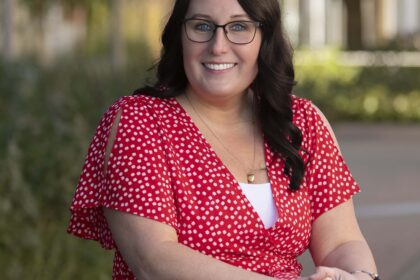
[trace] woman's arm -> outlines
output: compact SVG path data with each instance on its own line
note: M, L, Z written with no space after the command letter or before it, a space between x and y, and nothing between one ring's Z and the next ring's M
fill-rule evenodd
M334 279L371 279L369 275L361 273L356 273L351 276L343 271L351 272L359 270L363 270L371 272L376 272L376 266L371 251L360 230L355 216L352 199L321 215L313 224L310 248L312 257L316 266L336 268L340 270L329 271L329 274L339 275L343 278L331 278ZM324 279L322 278L309 278L312 279Z
M114 239L120 252L130 268L138 279L169 279L173 280L178 279L186 280L191 279L216 279L225 280L244 279L274 279L267 276L242 269L228 264L201 253L179 243L175 229L168 225L149 219L126 213L104 208L104 213L112 233Z
M314 280L321 279L325 279L324 275L337 276L331 278L344 280L351 279L372 279L369 275L361 273L356 273L351 276L348 272L363 270L370 272L376 272L377 270L371 251L366 241L361 232L356 218L352 199L334 208L320 216L313 222L310 249L315 265L319 267L316 273L309 278ZM330 133L339 150L339 148L337 140L330 124L322 112L314 104L314 106Z

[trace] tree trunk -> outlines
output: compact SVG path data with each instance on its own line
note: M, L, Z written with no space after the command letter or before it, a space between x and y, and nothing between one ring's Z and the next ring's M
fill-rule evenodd
M1 13L0 20L1 18L1 28L2 38L1 53L5 60L10 60L12 56L13 38L12 39L13 31L13 0L3 0L2 2Z
M110 6L110 33L111 55L111 64L114 70L118 70L124 66L126 62L126 54L123 36L122 31L123 33L122 26L122 14L123 0L109 0Z
M347 8L347 49L352 50L359 50L363 48L362 35L362 21L361 4L361 0L344 0L345 4Z

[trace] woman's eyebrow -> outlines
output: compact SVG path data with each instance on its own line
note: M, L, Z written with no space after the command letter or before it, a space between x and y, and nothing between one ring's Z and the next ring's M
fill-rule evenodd
M211 19L213 18L209 15L200 13L195 13L197 14L194 14L188 17L191 18L198 18ZM249 16L246 14L237 14L230 16L231 19L240 18L244 18L249 19Z
M233 15L229 18L245 18L249 19L249 16L246 14L236 14L238 15Z
M190 18L200 18L211 19L211 17L209 15L197 13L198 14L194 14L190 16L188 17Z

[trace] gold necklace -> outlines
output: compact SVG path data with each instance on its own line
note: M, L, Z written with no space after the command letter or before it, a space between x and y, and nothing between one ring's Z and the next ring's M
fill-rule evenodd
M266 170L266 167L262 168L252 169L254 168L248 168L243 164L241 160L234 155L224 144L223 142L204 120L201 115L195 108L188 96L186 93L185 96L187 100L191 106L196 115L198 116L200 120L206 127L214 137L228 153L235 161L240 164L245 172L247 177L247 181L249 184L253 184L255 180L255 175L257 172L261 172ZM254 148L253 155L253 164L255 164L255 156L256 152L255 143L255 126L254 121L252 121L253 125L253 150Z

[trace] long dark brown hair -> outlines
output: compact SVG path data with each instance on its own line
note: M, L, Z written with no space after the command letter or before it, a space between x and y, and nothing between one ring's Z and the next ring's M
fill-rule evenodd
M283 30L280 7L277 0L238 0L238 2L248 15L254 20L262 23L262 42L258 60L258 73L251 86L257 101L257 113L263 133L271 149L286 160L284 172L290 177L290 190L298 190L303 179L305 166L303 160L298 152L301 148L302 138L301 132L292 122L291 96L293 87L296 83L294 79L294 69L292 61L292 50ZM190 0L176 0L173 10L162 34L162 47L160 61L155 65L157 81L153 86L148 86L137 90L133 93L165 98L175 97L183 93L188 83L183 64L181 39L183 22L189 6Z

